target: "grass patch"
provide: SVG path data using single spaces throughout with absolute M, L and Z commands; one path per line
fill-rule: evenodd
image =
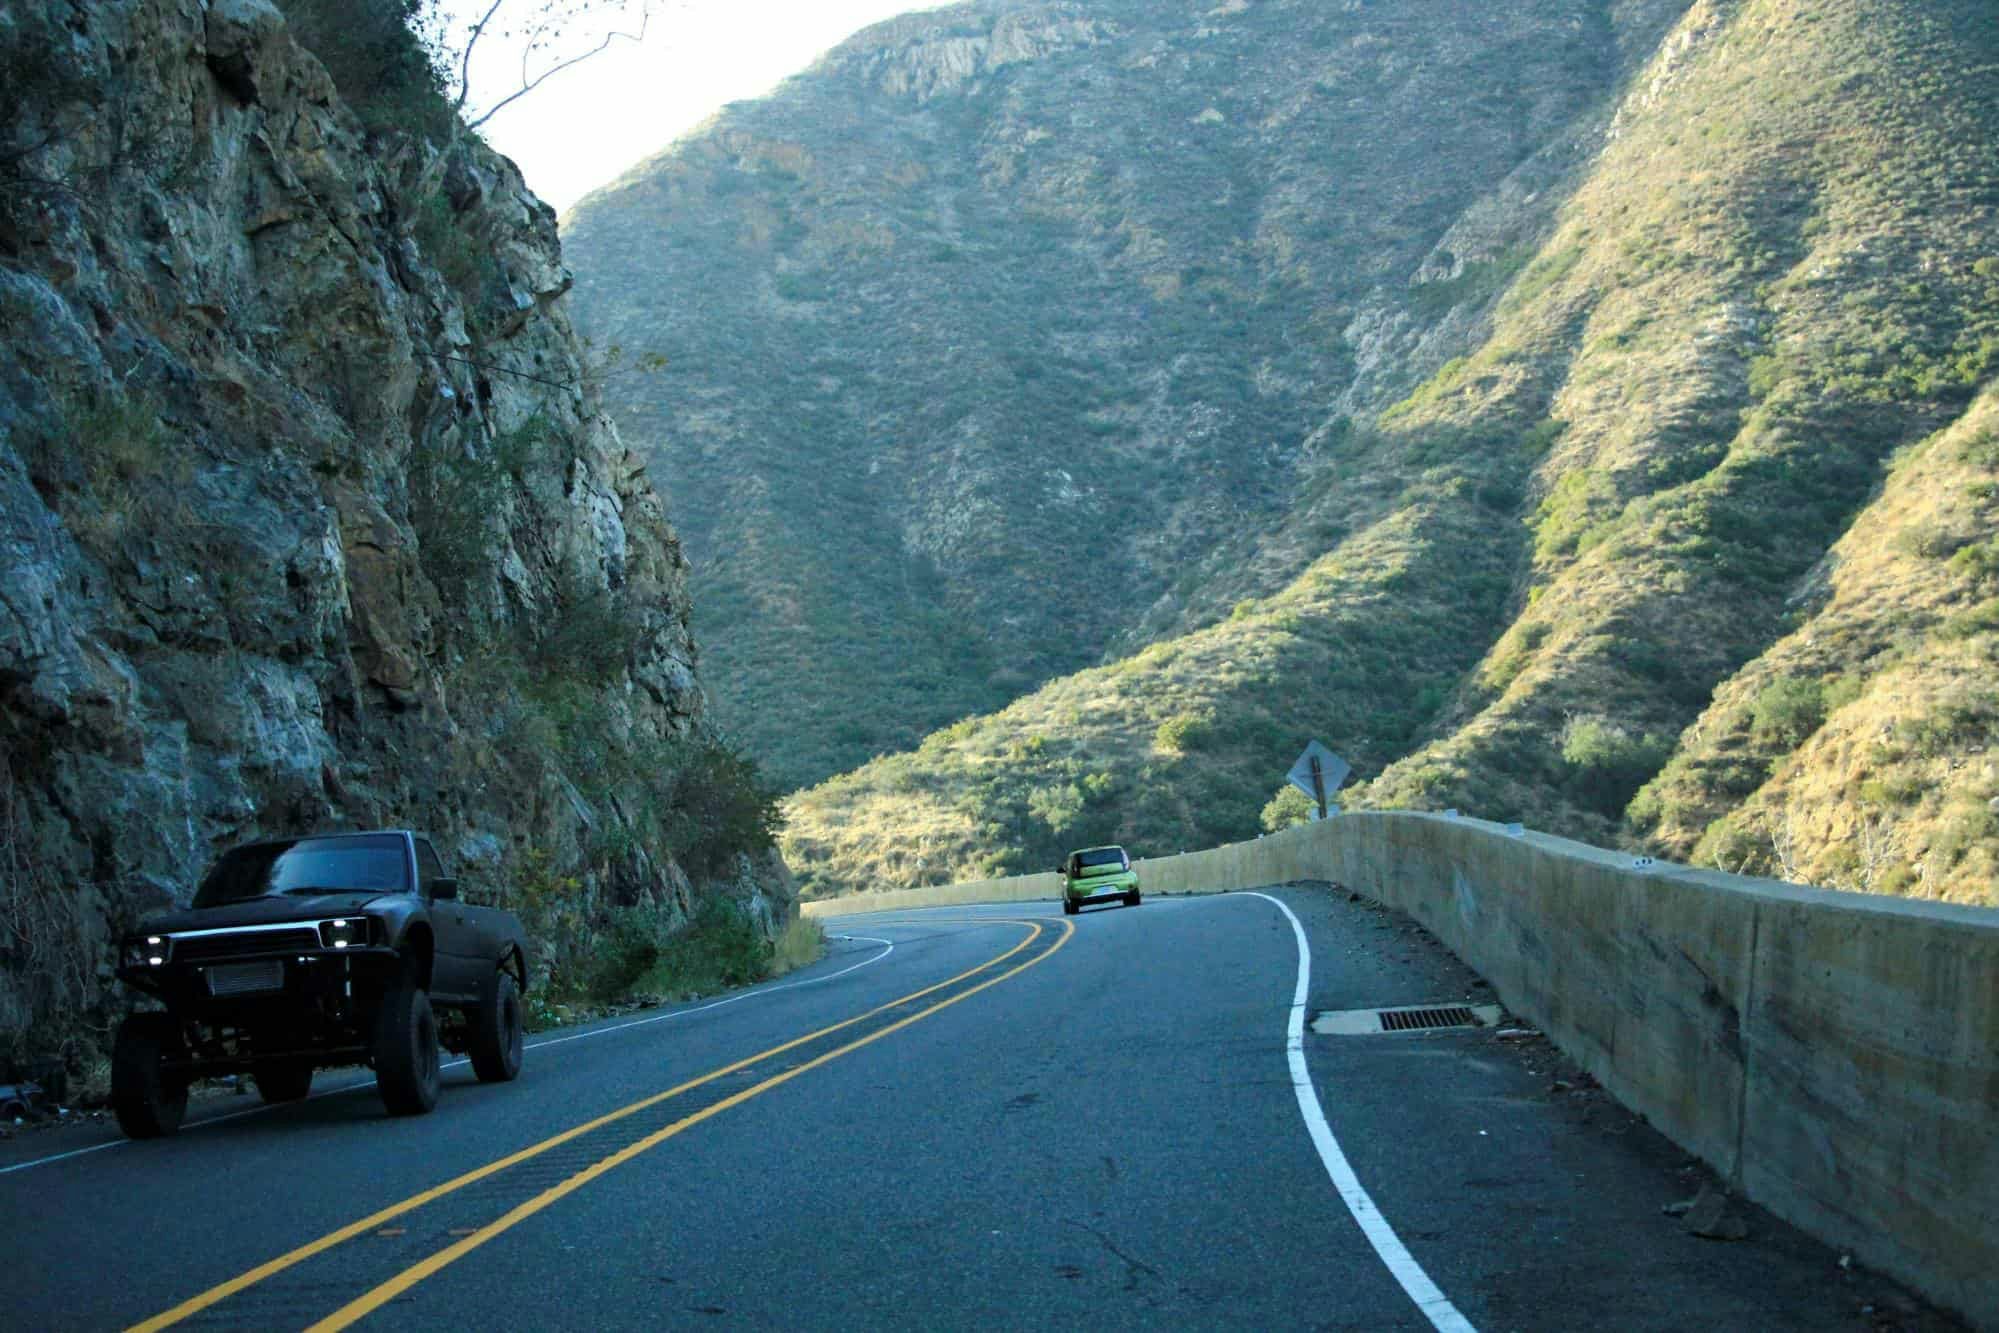
M 796 912 L 787 922 L 773 943 L 769 975 L 776 977 L 805 967 L 820 960 L 826 952 L 826 934 L 819 921 Z

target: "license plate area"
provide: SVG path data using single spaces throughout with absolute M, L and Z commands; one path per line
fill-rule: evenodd
M 204 969 L 210 994 L 217 997 L 278 990 L 284 987 L 284 960 L 274 958 L 249 962 L 212 966 Z

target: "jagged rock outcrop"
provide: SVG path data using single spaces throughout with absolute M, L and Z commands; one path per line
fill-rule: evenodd
M 589 751 L 687 743 L 703 715 L 682 551 L 642 463 L 605 416 L 562 298 L 570 286 L 552 216 L 508 162 L 467 138 L 443 152 L 420 134 L 368 128 L 266 0 L 149 0 L 125 5 L 22 4 L 0 15 L 0 327 L 0 1030 L 43 1051 L 78 1039 L 77 1019 L 106 1005 L 113 933 L 140 911 L 185 896 L 218 844 L 329 825 L 420 825 L 456 853 L 475 892 L 513 901 L 524 873 L 572 868 L 579 902 L 692 902 L 690 880 Z M 760 882 L 782 898 L 782 868 L 766 864 Z

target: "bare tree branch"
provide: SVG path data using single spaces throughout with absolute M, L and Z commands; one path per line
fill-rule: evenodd
M 470 73 L 473 54 L 488 25 L 508 0 L 494 0 L 478 21 L 472 26 L 459 57 L 458 91 L 453 103 L 453 112 L 461 117 L 470 94 L 471 82 Z
M 531 53 L 524 53 L 522 60 L 522 86 L 469 122 L 468 128 L 476 130 L 508 105 L 532 92 L 556 74 L 594 57 L 610 47 L 614 41 L 623 40 L 638 43 L 642 41 L 650 15 L 649 7 L 641 6 L 640 21 L 637 32 L 611 31 L 596 46 L 549 68 L 537 76 L 529 78 L 529 62 Z

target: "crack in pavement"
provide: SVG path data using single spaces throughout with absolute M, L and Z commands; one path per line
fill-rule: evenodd
M 1125 1288 L 1128 1292 L 1137 1290 L 1141 1273 L 1148 1275 L 1156 1280 L 1160 1278 L 1159 1271 L 1152 1266 L 1126 1253 L 1101 1229 L 1074 1219 L 1064 1218 L 1065 1224 L 1088 1232 L 1096 1238 L 1104 1248 L 1126 1265 L 1127 1273 Z

